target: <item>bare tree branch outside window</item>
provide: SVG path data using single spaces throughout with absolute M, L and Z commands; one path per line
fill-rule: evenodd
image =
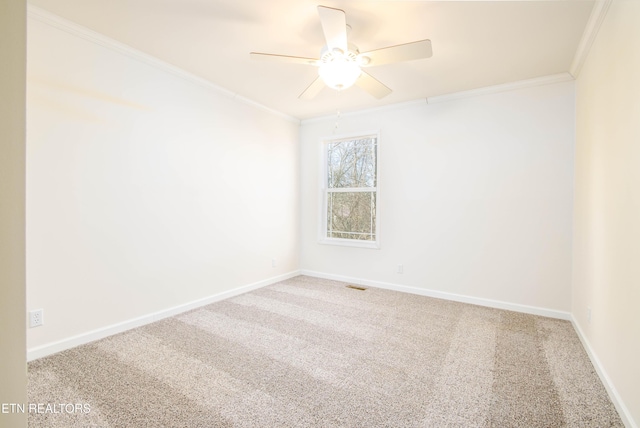
M 371 241 L 376 241 L 377 168 L 377 139 L 374 135 L 355 139 L 335 141 L 327 144 L 327 238 L 334 238 Z

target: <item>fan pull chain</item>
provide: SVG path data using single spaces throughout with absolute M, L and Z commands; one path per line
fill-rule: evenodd
M 339 126 L 340 116 L 340 110 L 336 110 L 336 120 L 334 129 L 333 133 L 334 135 L 337 131 Z

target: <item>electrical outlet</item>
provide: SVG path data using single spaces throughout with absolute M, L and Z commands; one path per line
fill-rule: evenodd
M 590 307 L 587 307 L 587 320 L 590 325 L 592 317 L 592 312 Z
M 38 309 L 29 312 L 29 324 L 30 328 L 37 327 L 43 325 L 43 309 Z
M 276 260 L 274 257 L 271 261 L 271 264 L 272 268 L 275 268 L 277 264 L 276 261 Z
M 403 270 L 403 265 L 398 265 L 397 269 L 397 273 L 399 274 L 403 274 L 404 268 Z

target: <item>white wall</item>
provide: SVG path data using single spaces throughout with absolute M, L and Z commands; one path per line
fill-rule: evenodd
M 27 400 L 26 386 L 25 275 L 25 106 L 26 30 L 26 2 L 22 0 L 3 0 L 0 4 L 0 97 L 0 404 L 19 403 L 24 404 Z M 0 428 L 26 427 L 26 414 L 0 412 Z
M 28 348 L 33 348 L 146 315 L 290 272 L 298 269 L 298 123 L 235 99 L 230 95 L 177 76 L 125 54 L 31 18 L 28 23 L 27 212 L 27 308 L 43 308 L 45 325 L 28 331 Z M 272 269 L 271 258 L 275 258 L 278 266 Z
M 429 105 L 421 104 L 341 117 L 338 134 L 380 129 L 380 250 L 322 245 L 318 243 L 320 138 L 332 135 L 335 119 L 303 121 L 301 156 L 302 218 L 301 269 L 310 271 L 375 281 L 565 312 L 570 311 L 572 197 L 574 134 L 574 92 L 573 81 Z M 404 265 L 404 274 L 396 274 L 396 267 Z
M 573 269 L 574 273 L 572 312 L 577 323 L 627 409 L 627 416 L 635 420 L 634 427 L 640 424 L 640 290 L 640 22 L 640 1 L 616 1 L 610 7 L 577 81 L 575 228 Z M 587 321 L 587 307 L 592 311 L 592 322 Z

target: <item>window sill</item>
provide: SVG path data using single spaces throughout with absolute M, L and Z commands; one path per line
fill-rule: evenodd
M 366 241 L 346 239 L 328 238 L 318 240 L 319 244 L 328 245 L 345 246 L 354 247 L 374 249 L 380 249 L 379 242 L 375 241 Z

